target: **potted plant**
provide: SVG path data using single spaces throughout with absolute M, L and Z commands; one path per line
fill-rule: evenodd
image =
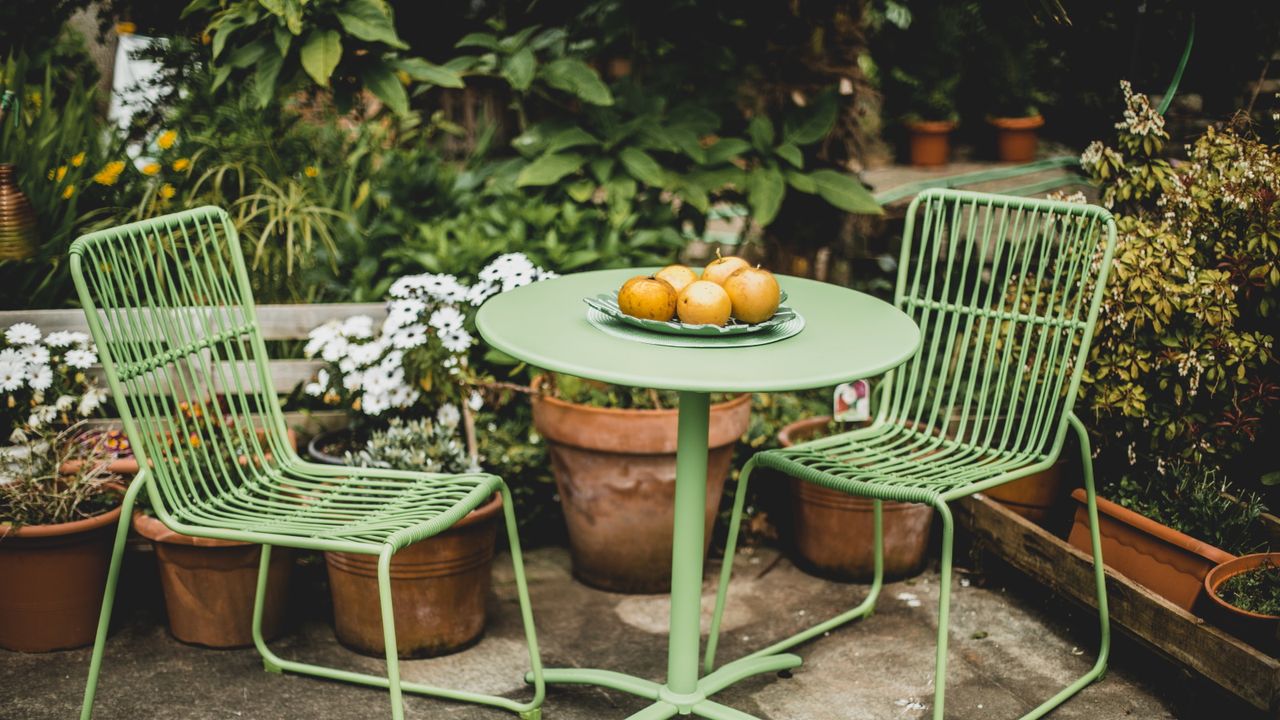
M 1038 149 L 1038 130 L 1046 122 L 1037 108 L 1048 99 L 1037 86 L 1036 77 L 1046 46 L 1041 33 L 1030 32 L 1020 14 L 1004 12 L 984 12 L 983 23 L 987 30 L 981 43 L 976 47 L 984 71 L 980 76 L 988 102 L 987 121 L 995 130 L 995 148 L 998 161 L 1010 163 L 1025 163 L 1034 160 Z
M 882 48 L 877 49 L 876 57 L 888 71 L 884 76 L 884 90 L 888 112 L 900 116 L 907 130 L 910 163 L 919 166 L 940 166 L 950 162 L 950 136 L 958 121 L 956 102 L 962 74 L 962 59 L 973 9 L 963 4 L 943 4 L 926 13 L 913 14 L 908 22 L 897 25 L 898 30 L 888 29 L 878 38 Z
M 588 585 L 615 592 L 656 593 L 669 590 L 677 429 L 677 400 L 672 392 L 619 388 L 567 376 L 540 376 L 534 381 L 533 412 L 535 428 L 546 440 L 568 530 L 574 576 Z M 713 396 L 710 419 L 706 515 L 708 543 L 736 442 L 746 431 L 751 415 L 751 396 Z
M 502 497 L 497 494 L 446 531 L 399 550 L 392 562 L 392 596 L 396 617 L 397 647 L 401 657 L 432 657 L 461 650 L 479 639 L 485 626 L 488 590 L 502 508 Z M 453 405 L 443 405 L 434 420 L 422 419 L 406 421 L 393 417 L 385 429 L 372 432 L 360 450 L 347 453 L 343 465 L 434 473 L 463 473 L 480 471 L 460 435 L 460 412 Z M 333 603 L 336 634 L 341 643 L 360 652 L 379 657 L 386 654 L 377 585 L 377 556 L 335 552 L 325 552 Z
M 0 587 L 0 647 L 23 652 L 40 652 L 84 646 L 93 643 L 105 586 L 114 530 L 120 514 L 121 478 L 106 469 L 112 458 L 103 438 L 83 435 L 83 426 L 77 425 L 59 432 L 15 433 L 12 439 L 18 447 L 0 460 Z
M 138 509 L 132 517 L 132 529 L 153 545 L 171 633 L 181 642 L 217 648 L 243 647 L 252 644 L 252 616 L 262 547 L 252 543 L 191 536 L 173 531 L 143 509 Z M 293 553 L 287 548 L 277 548 L 272 555 L 263 622 L 263 633 L 269 640 L 282 630 Z M 180 402 L 178 411 L 200 432 L 185 438 L 175 437 L 171 440 L 199 446 L 207 433 L 220 433 L 225 417 L 216 404 Z M 191 452 L 188 456 L 197 459 L 191 475 L 209 477 L 222 473 L 233 463 L 246 464 L 248 453 L 227 451 L 224 457 L 200 457 Z M 296 436 L 290 430 L 289 441 L 296 444 Z
M 79 419 L 93 416 L 105 401 L 108 393 L 90 378 L 88 372 L 98 361 L 95 347 L 87 333 L 61 331 L 44 334 L 36 325 L 23 322 L 7 327 L 0 339 L 0 431 L 6 441 L 14 430 L 38 432 L 50 428 L 65 428 Z
M 791 495 L 792 545 L 799 566 L 821 576 L 839 580 L 862 580 L 874 574 L 874 501 L 857 497 L 788 477 Z M 924 561 L 934 514 L 932 506 L 913 503 L 884 502 L 882 506 L 884 573 L 892 578 L 916 574 Z M 779 445 L 786 447 L 820 437 L 837 430 L 829 415 L 803 419 L 787 425 L 778 434 Z
M 1209 572 L 1204 581 L 1207 593 L 1217 611 L 1217 622 L 1235 635 L 1274 655 L 1280 648 L 1280 552 L 1267 552 L 1241 556 L 1218 565 Z

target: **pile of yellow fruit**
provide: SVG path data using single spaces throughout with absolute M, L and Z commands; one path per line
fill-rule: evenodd
M 760 267 L 751 267 L 748 262 L 737 256 L 718 257 L 704 268 L 700 277 L 689 267 L 677 264 L 668 266 L 650 276 L 636 276 L 626 281 L 618 292 L 618 305 L 623 312 L 634 317 L 666 322 L 676 318 L 684 324 L 708 324 L 724 326 L 731 317 L 742 323 L 753 324 L 763 322 L 773 317 L 780 303 L 781 294 L 779 286 L 772 273 Z

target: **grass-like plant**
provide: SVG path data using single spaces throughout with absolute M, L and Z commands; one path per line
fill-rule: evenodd
M 1268 616 L 1280 616 L 1280 568 L 1268 558 L 1257 568 L 1231 577 L 1218 588 L 1217 593 L 1222 600 L 1242 610 Z

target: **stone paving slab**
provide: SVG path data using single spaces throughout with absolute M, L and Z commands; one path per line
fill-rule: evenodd
M 296 676 L 265 674 L 253 649 L 214 651 L 181 644 L 168 635 L 145 553 L 131 558 L 131 593 L 122 600 L 121 620 L 108 645 L 95 717 L 105 720 L 253 718 L 351 720 L 389 717 L 385 692 Z M 887 584 L 876 614 L 798 649 L 806 662 L 787 679 L 771 675 L 749 679 L 719 694 L 716 700 L 767 720 L 912 719 L 930 716 L 938 575 L 929 570 L 916 578 Z M 1082 612 L 1068 625 L 1047 618 L 1034 599 L 968 582 L 962 574 L 954 590 L 947 716 L 959 720 L 1017 717 L 1091 667 L 1097 626 Z M 660 680 L 665 671 L 666 596 L 621 596 L 591 589 L 571 579 L 567 550 L 547 547 L 527 554 L 527 567 L 547 666 L 604 667 Z M 770 549 L 740 554 L 720 658 L 732 659 L 855 604 L 866 594 L 866 585 L 830 583 L 805 574 Z M 472 648 L 449 657 L 401 662 L 404 679 L 521 697 L 529 693 L 522 680 L 527 664 L 507 556 L 497 560 L 487 635 Z M 31 720 L 75 717 L 90 655 L 87 649 L 39 655 L 0 652 L 0 718 Z M 292 598 L 296 628 L 275 644 L 281 656 L 378 673 L 383 662 L 349 652 L 337 643 L 330 627 L 322 563 L 313 563 L 296 573 Z M 1149 688 L 1121 652 L 1104 682 L 1087 688 L 1053 715 L 1054 720 L 1201 717 L 1175 714 L 1165 693 Z M 645 707 L 644 700 L 589 687 L 551 687 L 543 717 L 570 720 L 622 718 Z M 408 718 L 480 719 L 513 717 L 498 711 L 411 697 L 406 702 Z M 709 571 L 703 608 L 709 614 L 714 590 Z

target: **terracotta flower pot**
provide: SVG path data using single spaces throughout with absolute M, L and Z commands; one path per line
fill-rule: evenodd
M 1202 542 L 1107 500 L 1098 497 L 1097 502 L 1103 556 L 1105 564 L 1188 611 L 1193 609 L 1204 590 L 1205 577 L 1213 567 L 1234 558 L 1229 553 Z M 1075 489 L 1071 495 L 1079 504 L 1068 540 L 1070 544 L 1084 552 L 1091 553 L 1089 523 L 1087 513 L 1087 497 L 1084 489 Z
M 866 580 L 874 575 L 874 501 L 850 495 L 788 477 L 792 501 L 792 544 L 797 565 L 818 576 L 839 580 Z M 914 574 L 921 568 L 927 549 L 935 510 L 926 505 L 885 501 L 883 505 L 884 567 L 886 576 L 900 577 Z M 784 448 L 811 439 L 825 429 L 830 420 L 829 415 L 800 420 L 786 426 L 778 433 L 778 439 Z
M 917 166 L 939 166 L 948 164 L 950 160 L 950 135 L 956 126 L 955 121 L 908 121 L 906 125 L 909 133 L 909 152 L 911 164 Z
M 1037 130 L 1044 125 L 1044 116 L 1038 115 L 1023 117 L 999 117 L 991 118 L 987 121 L 995 127 L 997 156 L 1001 162 L 1024 163 L 1034 160 L 1038 147 L 1038 137 Z
M 117 508 L 90 518 L 53 525 L 24 526 L 14 531 L 9 524 L 0 525 L 0 647 L 21 652 L 44 652 L 93 644 L 105 588 L 114 532 L 122 509 Z
M 1053 510 L 1066 500 L 1068 477 L 1066 470 L 1071 461 L 1061 456 L 1058 461 L 1048 469 L 984 491 L 985 495 L 1001 503 L 1020 515 L 1034 522 L 1043 523 L 1053 514 Z
M 677 435 L 677 409 L 639 410 L 600 408 L 571 403 L 550 396 L 533 396 L 533 421 L 538 432 L 546 439 L 568 529 L 574 576 L 587 585 L 615 592 L 634 593 L 666 593 L 670 587 Z M 736 441 L 744 434 L 750 421 L 751 397 L 746 394 L 711 406 L 707 476 L 705 553 L 709 547 L 711 532 Z
M 1213 618 L 1217 624 L 1238 637 L 1273 655 L 1280 654 L 1280 616 L 1262 614 L 1241 609 L 1223 600 L 1217 592 L 1222 584 L 1235 576 L 1261 568 L 1266 562 L 1273 566 L 1280 565 L 1280 552 L 1253 554 L 1237 557 L 1215 566 L 1205 577 L 1204 584 L 1207 595 L 1212 602 Z
M 496 535 L 502 512 L 502 496 L 495 494 L 490 501 L 472 511 L 451 529 L 402 549 L 393 556 L 391 567 L 392 594 L 398 655 L 403 658 L 439 656 L 462 649 L 479 639 L 486 621 L 486 606 Z M 377 555 L 326 552 L 337 637 L 342 644 L 356 651 L 378 657 L 386 655 L 377 582 Z
M 217 648 L 243 647 L 252 644 L 252 616 L 261 548 L 255 544 L 191 536 L 172 531 L 159 520 L 138 511 L 132 518 L 133 528 L 143 537 L 152 542 L 156 555 L 170 629 L 175 638 L 183 642 Z M 281 630 L 293 553 L 289 548 L 273 547 L 263 622 L 263 634 L 269 639 L 278 635 Z

